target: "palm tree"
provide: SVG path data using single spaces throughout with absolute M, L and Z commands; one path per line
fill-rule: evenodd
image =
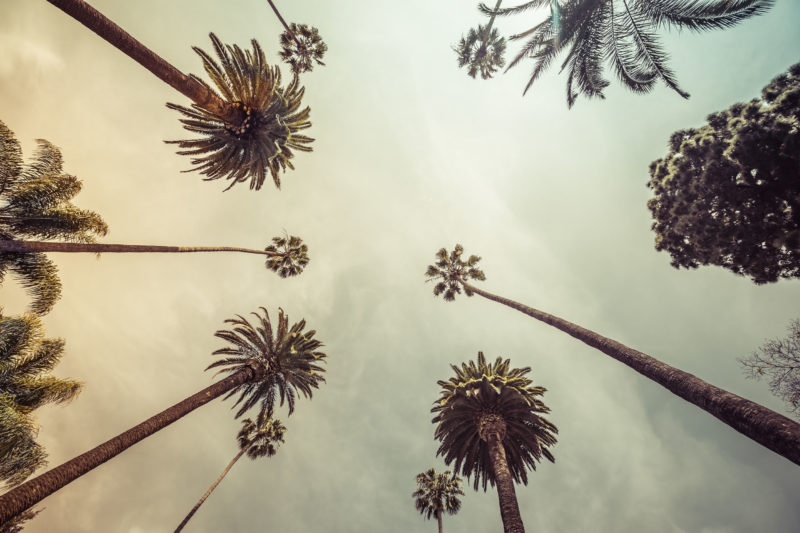
M 426 273 L 427 281 L 436 281 L 433 292 L 437 296 L 441 294 L 445 300 L 451 301 L 463 290 L 468 297 L 476 294 L 521 312 L 556 328 L 612 357 L 666 388 L 678 396 L 708 412 L 744 435 L 800 466 L 800 424 L 763 406 L 719 388 L 688 373 L 664 363 L 652 357 L 592 331 L 558 317 L 482 290 L 470 284 L 467 280 L 485 280 L 485 274 L 476 266 L 481 258 L 472 254 L 466 261 L 462 261 L 463 247 L 458 243 L 450 254 L 443 248 L 437 252 L 437 263 L 428 266 Z
M 461 479 L 449 471 L 437 473 L 433 467 L 416 476 L 417 488 L 412 495 L 415 500 L 415 508 L 429 521 L 433 515 L 437 518 L 439 533 L 443 533 L 442 518 L 443 513 L 455 514 L 460 510 L 461 504 L 459 497 L 464 495 L 461 486 Z
M 38 431 L 34 411 L 44 405 L 51 403 L 65 404 L 75 398 L 82 388 L 82 383 L 73 380 L 54 377 L 48 373 L 60 362 L 65 344 L 62 339 L 45 339 L 41 321 L 33 314 L 13 317 L 0 316 L 0 478 L 11 487 L 22 482 L 38 468 L 46 464 L 46 452 L 35 440 Z
M 468 72 L 469 77 L 475 78 L 479 70 L 483 79 L 490 79 L 497 70 L 505 65 L 504 54 L 506 46 L 505 39 L 499 35 L 498 30 L 492 28 L 496 16 L 492 14 L 490 20 L 486 27 L 479 25 L 477 29 L 471 28 L 466 37 L 462 37 L 458 45 L 452 49 L 458 54 L 458 68 L 469 65 Z M 493 11 L 497 12 L 503 0 L 498 0 Z
M 56 239 L 73 242 L 92 243 L 95 236 L 106 235 L 108 227 L 100 216 L 94 212 L 77 208 L 69 201 L 81 190 L 82 184 L 78 179 L 62 171 L 62 157 L 58 148 L 44 140 L 38 140 L 38 147 L 31 162 L 24 166 L 20 145 L 12 131 L 0 121 L 0 242 L 34 238 Z M 40 315 L 48 313 L 60 296 L 61 286 L 55 265 L 42 253 L 12 254 L 0 251 L 0 282 L 8 270 L 20 277 L 23 286 L 32 296 L 31 311 Z
M 548 448 L 556 443 L 557 427 L 541 416 L 550 411 L 538 398 L 547 390 L 535 385 L 526 376 L 530 367 L 510 369 L 510 360 L 498 357 L 494 364 L 487 363 L 483 353 L 479 351 L 477 362 L 462 363 L 461 367 L 450 365 L 456 375 L 448 380 L 436 382 L 442 388 L 440 397 L 431 411 L 436 414 L 432 421 L 436 424 L 435 437 L 441 443 L 436 455 L 443 455 L 447 465 L 455 461 L 454 472 L 459 471 L 468 478 L 473 475 L 473 488 L 477 490 L 480 483 L 486 491 L 488 483 L 497 487 L 500 509 L 505 533 L 525 533 L 514 489 L 514 482 L 527 484 L 526 468 L 534 469 L 543 456 L 554 463 L 554 458 Z
M 262 250 L 234 247 L 193 247 L 145 245 L 89 243 L 73 243 L 34 241 L 0 240 L 0 254 L 7 255 L 15 254 L 20 255 L 38 255 L 48 252 L 85 253 L 182 253 L 209 252 L 236 252 L 263 255 L 267 256 L 266 265 L 267 269 L 274 271 L 282 278 L 294 276 L 300 274 L 309 262 L 308 248 L 299 237 L 287 235 L 283 237 L 273 237 L 272 244 Z
M 278 19 L 285 29 L 279 38 L 282 49 L 279 53 L 282 60 L 291 66 L 292 71 L 297 75 L 313 69 L 313 61 L 320 65 L 326 65 L 322 61 L 322 57 L 327 50 L 327 46 L 322 39 L 317 29 L 304 24 L 287 24 L 272 0 L 267 0 Z
M 554 0 L 530 0 L 513 7 L 501 9 L 491 9 L 483 3 L 478 7 L 487 16 L 519 14 L 540 7 L 551 5 L 552 15 L 523 33 L 512 36 L 510 40 L 529 39 L 505 70 L 515 67 L 525 58 L 534 59 L 534 67 L 523 93 L 524 95 L 562 49 L 569 49 L 561 68 L 567 70 L 567 102 L 571 108 L 579 94 L 603 98 L 603 91 L 610 83 L 603 77 L 604 63 L 609 62 L 618 79 L 628 88 L 639 93 L 650 92 L 659 80 L 685 98 L 690 96 L 679 87 L 675 75 L 667 66 L 668 57 L 656 35 L 659 29 L 674 27 L 696 31 L 728 28 L 749 17 L 763 13 L 774 4 L 774 0 L 713 0 L 705 2 L 690 0 L 567 0 L 553 6 Z
M 237 437 L 240 450 L 175 530 L 175 533 L 179 533 L 238 460 L 246 453 L 248 457 L 254 460 L 261 457 L 271 457 L 275 455 L 280 444 L 284 442 L 284 437 L 286 429 L 280 420 L 270 418 L 260 412 L 255 422 L 248 418 L 243 421 L 243 426 Z
M 296 133 L 311 126 L 308 107 L 299 111 L 304 90 L 295 76 L 286 88 L 280 87 L 280 68 L 268 66 L 263 50 L 256 41 L 252 40 L 253 51 L 243 51 L 237 46 L 223 45 L 214 34 L 210 35 L 219 63 L 199 48 L 192 47 L 200 55 L 205 69 L 219 92 L 194 75 L 187 76 L 150 50 L 83 0 L 47 0 L 52 4 L 80 22 L 192 101 L 191 109 L 168 103 L 169 108 L 177 110 L 185 116 L 181 121 L 187 130 L 204 136 L 199 139 L 174 141 L 182 150 L 177 153 L 196 156 L 192 161 L 196 170 L 205 175 L 207 181 L 222 178 L 232 180 L 226 191 L 235 184 L 249 180 L 251 189 L 260 189 L 269 171 L 277 188 L 281 184 L 277 171 L 292 167 L 293 150 L 311 151 L 312 138 Z
M 304 332 L 305 319 L 289 327 L 288 317 L 279 309 L 277 328 L 274 332 L 267 310 L 262 307 L 263 315 L 253 313 L 259 321 L 255 327 L 241 316 L 225 321 L 233 325 L 233 329 L 217 331 L 214 335 L 230 344 L 212 353 L 223 356 L 206 368 L 217 368 L 228 376 L 104 443 L 23 484 L 0 496 L 0 524 L 36 504 L 44 498 L 142 440 L 216 398 L 225 394 L 224 399 L 239 395 L 233 407 L 238 407 L 235 416 L 239 417 L 256 406 L 261 417 L 272 415 L 277 397 L 282 405 L 286 400 L 290 416 L 294 409 L 297 393 L 310 398 L 313 390 L 324 380 L 322 363 L 327 355 L 318 350 L 323 344 L 314 338 L 315 330 Z

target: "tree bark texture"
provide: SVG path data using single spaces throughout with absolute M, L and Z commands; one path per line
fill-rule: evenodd
M 761 405 L 717 387 L 693 375 L 666 364 L 650 356 L 563 319 L 482 290 L 466 283 L 462 284 L 472 292 L 521 312 L 554 327 L 595 348 L 630 367 L 644 376 L 658 383 L 680 397 L 708 412 L 737 431 L 800 466 L 800 424 Z
M 504 531 L 504 533 L 524 533 L 524 527 L 518 505 L 512 476 L 508 465 L 505 450 L 499 437 L 496 433 L 489 436 L 487 443 L 494 473 Z
M 438 525 L 438 531 L 439 533 L 443 533 L 443 527 L 442 512 L 441 510 L 436 512 L 436 514 Z
M 13 252 L 24 253 L 47 252 L 84 253 L 134 253 L 138 252 L 155 253 L 181 253 L 204 252 L 237 252 L 272 256 L 281 254 L 262 250 L 234 247 L 191 247 L 117 244 L 81 243 L 33 241 L 0 240 L 0 252 Z
M 0 524 L 38 503 L 43 499 L 86 473 L 114 457 L 133 445 L 235 387 L 255 378 L 256 373 L 253 368 L 247 367 L 208 387 L 102 444 L 22 484 L 0 496 Z
M 241 118 L 238 112 L 200 82 L 182 73 L 159 56 L 150 50 L 113 22 L 83 0 L 47 0 L 140 64 L 163 81 L 193 101 L 195 104 L 230 124 L 238 124 Z
M 192 509 L 178 526 L 173 533 L 179 533 L 214 490 L 235 464 L 248 449 L 252 446 L 252 442 L 248 445 L 239 451 L 235 457 L 231 460 L 227 466 Z

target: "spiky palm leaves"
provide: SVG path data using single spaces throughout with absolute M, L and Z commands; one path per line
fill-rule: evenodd
M 313 70 L 314 63 L 324 66 L 322 59 L 328 48 L 326 44 L 322 39 L 317 29 L 304 24 L 299 24 L 292 23 L 289 30 L 282 33 L 280 37 L 281 48 L 279 55 L 284 62 L 290 65 L 292 72 L 297 75 Z
M 579 94 L 603 98 L 603 91 L 609 84 L 603 74 L 605 64 L 609 62 L 617 78 L 628 88 L 639 93 L 650 92 L 659 80 L 686 99 L 689 95 L 679 87 L 675 75 L 667 66 L 668 56 L 661 45 L 657 34 L 658 30 L 673 27 L 698 31 L 728 28 L 749 17 L 763 13 L 774 4 L 774 0 L 712 0 L 701 2 L 693 0 L 567 0 L 560 3 L 560 9 L 552 11 L 553 15 L 525 32 L 512 36 L 510 40 L 528 39 L 506 70 L 518 65 L 523 59 L 534 59 L 534 67 L 523 94 L 527 92 L 562 49 L 569 49 L 561 68 L 567 70 L 567 102 L 571 108 Z M 480 5 L 481 12 L 489 16 L 518 14 L 551 4 L 553 0 L 531 0 L 514 7 L 502 9 L 490 9 L 484 4 Z M 560 24 L 555 23 L 557 12 Z
M 456 294 L 461 294 L 462 288 L 467 296 L 472 296 L 472 291 L 462 283 L 468 279 L 485 281 L 485 275 L 482 270 L 475 267 L 480 260 L 479 256 L 471 255 L 466 262 L 462 260 L 463 248 L 460 244 L 456 244 L 454 250 L 448 254 L 446 248 L 441 248 L 436 254 L 437 262 L 433 265 L 429 265 L 426 272 L 427 281 L 436 281 L 433 292 L 436 297 L 442 294 L 445 301 L 454 301 Z
M 94 235 L 106 235 L 108 227 L 100 216 L 93 212 L 77 208 L 69 202 L 81 189 L 81 182 L 75 177 L 62 172 L 63 159 L 58 148 L 44 140 L 38 140 L 38 147 L 30 164 L 24 165 L 20 145 L 10 130 L 0 121 L 0 240 L 20 240 L 26 238 L 54 239 L 65 241 L 89 243 L 94 241 Z M 60 296 L 61 286 L 55 265 L 42 253 L 0 253 L 0 282 L 8 270 L 19 276 L 22 284 L 32 297 L 31 310 L 36 313 L 42 315 L 50 311 Z
M 226 399 L 238 393 L 239 397 L 233 407 L 240 406 L 235 417 L 240 416 L 258 403 L 260 416 L 272 415 L 277 394 L 281 405 L 286 401 L 291 415 L 294 409 L 297 390 L 310 399 L 313 389 L 326 379 L 321 375 L 325 370 L 320 365 L 327 356 L 318 350 L 323 344 L 314 338 L 315 330 L 304 333 L 305 319 L 289 327 L 287 315 L 279 308 L 277 328 L 274 332 L 267 310 L 262 307 L 263 315 L 252 313 L 259 321 L 254 326 L 241 316 L 225 321 L 235 326 L 230 330 L 216 331 L 216 336 L 229 342 L 230 346 L 216 350 L 213 354 L 226 356 L 212 364 L 206 369 L 221 368 L 220 372 L 233 374 L 246 367 L 262 367 L 266 370 L 263 379 L 244 383 L 234 388 L 226 395 Z
M 46 463 L 44 450 L 35 440 L 38 428 L 32 413 L 38 408 L 49 403 L 63 403 L 71 400 L 80 392 L 81 384 L 75 380 L 62 379 L 47 375 L 61 359 L 65 341 L 59 339 L 45 339 L 41 322 L 33 314 L 14 317 L 0 317 L 0 479 L 12 486 L 20 483 L 38 468 Z
M 461 485 L 461 479 L 449 470 L 438 474 L 432 466 L 426 471 L 416 476 L 417 488 L 411 495 L 415 500 L 415 508 L 429 521 L 433 515 L 439 520 L 444 513 L 455 514 L 460 510 L 461 504 L 459 497 L 464 495 Z
M 276 237 L 272 238 L 273 244 L 269 245 L 265 250 L 271 254 L 266 261 L 266 267 L 275 272 L 283 278 L 299 275 L 309 262 L 308 249 L 307 245 L 303 243 L 301 237 L 284 235 L 284 237 Z
M 494 363 L 487 363 L 483 353 L 479 351 L 477 362 L 471 361 L 460 366 L 450 365 L 456 375 L 448 380 L 436 382 L 442 388 L 440 397 L 431 411 L 436 414 L 432 421 L 436 424 L 435 436 L 441 443 L 436 455 L 443 455 L 446 464 L 455 463 L 454 470 L 468 477 L 473 476 L 473 486 L 476 491 L 480 483 L 485 491 L 488 484 L 495 485 L 496 477 L 492 466 L 488 443 L 490 432 L 500 431 L 499 439 L 508 459 L 508 467 L 515 482 L 527 483 L 526 468 L 535 470 L 537 461 L 543 456 L 551 461 L 555 461 L 548 448 L 556 443 L 557 427 L 539 415 L 550 411 L 538 398 L 547 390 L 542 387 L 534 386 L 527 376 L 531 368 L 510 368 L 510 360 L 499 357 Z
M 496 29 L 486 26 L 479 25 L 477 29 L 471 28 L 468 32 L 466 37 L 462 37 L 458 45 L 453 48 L 457 54 L 459 68 L 468 66 L 468 75 L 474 79 L 479 71 L 482 79 L 490 79 L 497 70 L 505 65 L 504 55 L 506 46 L 505 38 L 501 37 Z
M 201 58 L 206 71 L 225 101 L 239 110 L 241 122 L 237 124 L 227 123 L 217 116 L 194 104 L 189 108 L 169 103 L 167 107 L 177 110 L 187 118 L 181 119 L 186 130 L 203 135 L 203 138 L 167 142 L 177 144 L 181 149 L 178 154 L 197 156 L 191 160 L 196 166 L 189 171 L 198 171 L 209 180 L 224 178 L 232 181 L 226 190 L 239 183 L 249 180 L 251 189 L 260 189 L 269 173 L 276 187 L 280 188 L 279 172 L 294 167 L 290 160 L 294 157 L 293 150 L 311 152 L 310 144 L 314 139 L 296 132 L 310 127 L 309 108 L 299 109 L 305 89 L 300 86 L 296 75 L 286 87 L 281 87 L 280 68 L 268 64 L 263 51 L 257 41 L 252 40 L 253 51 L 243 50 L 236 45 L 224 45 L 212 32 L 210 36 L 219 62 L 197 46 L 192 48 Z M 207 84 L 194 77 L 213 91 Z

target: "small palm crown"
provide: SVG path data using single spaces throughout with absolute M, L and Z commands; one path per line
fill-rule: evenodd
M 266 261 L 266 267 L 275 272 L 282 278 L 295 276 L 301 273 L 309 262 L 308 251 L 307 245 L 303 243 L 301 237 L 284 235 L 284 237 L 276 237 L 272 238 L 273 244 L 266 247 L 265 250 L 271 254 Z
M 492 29 L 479 25 L 477 29 L 471 28 L 466 37 L 462 37 L 458 44 L 454 49 L 458 56 L 458 68 L 469 65 L 468 74 L 474 79 L 479 71 L 483 79 L 490 79 L 497 70 L 505 65 L 504 54 L 506 46 L 505 39 L 499 36 L 497 29 Z
M 205 175 L 207 180 L 224 178 L 232 181 L 227 190 L 237 183 L 249 180 L 251 189 L 260 189 L 269 173 L 276 187 L 280 188 L 279 172 L 294 168 L 290 160 L 294 157 L 293 150 L 309 152 L 312 139 L 296 132 L 311 127 L 309 107 L 299 110 L 304 91 L 295 75 L 286 88 L 280 86 L 281 78 L 279 67 L 268 65 L 263 51 L 257 41 L 252 40 L 253 51 L 244 51 L 236 45 L 224 45 L 212 32 L 210 36 L 219 62 L 198 47 L 192 48 L 201 58 L 206 71 L 219 90 L 223 99 L 237 110 L 241 119 L 237 124 L 229 124 L 195 104 L 190 108 L 168 103 L 167 107 L 179 111 L 185 118 L 180 121 L 188 131 L 202 134 L 203 138 L 166 142 L 180 145 L 179 154 L 197 156 L 191 160 L 195 166 L 192 170 Z M 209 85 L 193 75 L 192 77 L 213 91 Z
M 288 316 L 279 308 L 278 327 L 274 333 L 267 310 L 262 307 L 263 316 L 257 313 L 252 313 L 258 320 L 256 327 L 240 316 L 225 321 L 235 326 L 230 330 L 216 331 L 215 335 L 231 344 L 226 347 L 217 350 L 212 354 L 226 356 L 210 365 L 206 369 L 222 367 L 220 372 L 234 374 L 248 367 L 253 369 L 257 378 L 234 388 L 224 399 L 240 393 L 233 407 L 240 406 L 236 414 L 237 418 L 259 403 L 259 414 L 268 418 L 273 412 L 277 394 L 282 407 L 285 399 L 288 404 L 290 416 L 294 409 L 297 390 L 310 399 L 313 390 L 326 380 L 322 375 L 325 370 L 320 365 L 326 358 L 326 354 L 317 350 L 323 343 L 313 338 L 316 332 L 312 330 L 304 333 L 305 319 L 288 327 Z
M 475 255 L 471 255 L 466 262 L 462 260 L 463 248 L 460 244 L 456 244 L 454 250 L 448 254 L 446 248 L 442 248 L 436 253 L 437 260 L 434 265 L 429 265 L 426 272 L 426 282 L 438 280 L 433 290 L 435 297 L 443 294 L 443 298 L 447 301 L 453 301 L 456 295 L 461 293 L 462 287 L 467 296 L 472 296 L 473 292 L 464 284 L 468 279 L 485 281 L 485 273 L 476 267 L 481 258 Z
M 436 382 L 442 388 L 440 397 L 431 411 L 437 415 L 432 420 L 436 425 L 435 436 L 441 443 L 436 455 L 443 455 L 447 465 L 455 461 L 454 470 L 468 477 L 474 475 L 473 486 L 476 491 L 481 482 L 485 491 L 488 483 L 494 486 L 495 477 L 489 453 L 488 440 L 497 437 L 505 450 L 509 469 L 515 482 L 527 483 L 526 468 L 536 469 L 536 463 L 543 456 L 552 462 L 554 458 L 547 447 L 556 444 L 557 427 L 539 415 L 550 411 L 538 398 L 547 390 L 534 385 L 525 375 L 532 370 L 528 367 L 510 369 L 510 359 L 497 358 L 494 364 L 487 363 L 483 353 L 479 351 L 477 362 L 462 363 L 461 367 L 450 365 L 456 375 L 447 381 Z
M 449 470 L 438 474 L 432 466 L 425 472 L 418 474 L 416 478 L 417 488 L 412 495 L 415 500 L 415 507 L 427 520 L 445 513 L 454 514 L 460 510 L 461 504 L 459 497 L 464 495 L 461 479 Z
M 328 48 L 326 44 L 322 39 L 317 29 L 304 24 L 291 23 L 290 28 L 291 32 L 284 31 L 280 37 L 281 50 L 279 54 L 282 60 L 290 66 L 293 73 L 297 75 L 313 70 L 313 63 L 324 66 L 322 59 Z
M 276 454 L 280 444 L 284 443 L 284 438 L 286 429 L 280 420 L 271 418 L 265 414 L 259 413 L 255 421 L 249 418 L 243 420 L 243 426 L 237 436 L 240 449 L 247 449 L 247 456 L 252 459 L 256 459 L 262 457 L 271 457 Z

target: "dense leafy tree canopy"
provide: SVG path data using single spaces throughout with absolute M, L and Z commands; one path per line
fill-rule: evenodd
M 24 165 L 20 145 L 10 130 L 0 121 L 0 240 L 20 240 L 29 238 L 87 243 L 94 242 L 94 237 L 105 235 L 108 228 L 100 216 L 92 211 L 77 208 L 69 202 L 81 190 L 82 184 L 77 178 L 62 171 L 62 157 L 58 148 L 44 140 L 38 140 L 38 148 L 29 164 Z M 0 282 L 8 270 L 18 275 L 23 285 L 32 296 L 31 310 L 38 314 L 48 313 L 60 296 L 60 283 L 55 265 L 42 253 L 0 253 Z
M 789 332 L 786 338 L 769 340 L 756 351 L 746 358 L 739 360 L 748 378 L 759 379 L 766 376 L 769 381 L 769 388 L 772 393 L 786 402 L 787 408 L 796 415 L 800 415 L 800 319 L 792 322 L 788 328 Z
M 322 59 L 328 47 L 321 37 L 317 28 L 306 25 L 291 23 L 288 31 L 284 31 L 280 37 L 281 48 L 279 55 L 283 61 L 289 65 L 293 73 L 297 75 L 313 70 L 314 63 L 324 66 Z
M 472 255 L 466 261 L 462 261 L 463 248 L 460 244 L 456 244 L 453 250 L 449 254 L 445 248 L 441 248 L 436 254 L 437 262 L 427 267 L 426 273 L 427 281 L 435 281 L 433 292 L 435 296 L 443 295 L 445 301 L 453 301 L 456 295 L 461 293 L 463 287 L 466 296 L 472 296 L 473 292 L 462 283 L 469 280 L 485 281 L 485 274 L 475 266 L 480 260 L 480 256 Z
M 709 116 L 707 124 L 699 128 L 678 131 L 671 136 L 668 156 L 651 163 L 649 185 L 655 196 L 648 203 L 654 219 L 653 228 L 656 234 L 656 249 L 670 252 L 673 267 L 695 268 L 701 265 L 719 265 L 741 275 L 749 276 L 757 283 L 775 282 L 780 278 L 800 278 L 800 64 L 796 64 L 764 88 L 760 99 L 735 104 L 726 110 Z
M 272 244 L 266 247 L 265 251 L 275 255 L 270 255 L 266 261 L 266 268 L 276 273 L 283 278 L 299 275 L 309 263 L 308 249 L 307 245 L 303 243 L 301 237 L 285 235 L 282 237 L 273 237 Z
M 464 495 L 461 485 L 461 479 L 456 475 L 448 471 L 437 473 L 435 469 L 432 467 L 416 476 L 417 488 L 412 494 L 416 509 L 427 519 L 434 517 L 441 517 L 444 513 L 453 514 L 457 513 L 462 505 L 459 497 Z
M 286 428 L 281 421 L 277 419 L 269 418 L 266 413 L 259 413 L 254 421 L 249 418 L 242 421 L 243 425 L 236 438 L 241 449 L 246 449 L 247 456 L 252 459 L 256 459 L 262 457 L 271 457 L 276 454 L 280 444 L 284 443 Z

